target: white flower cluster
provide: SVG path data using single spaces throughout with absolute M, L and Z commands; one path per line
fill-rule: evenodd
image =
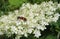
M 12 35 L 12 34 L 16 34 L 16 38 L 14 39 L 19 39 L 23 34 L 26 38 L 28 35 L 28 34 L 32 34 L 30 33 L 34 34 L 34 36 L 38 38 L 38 37 L 42 35 L 41 34 L 40 30 L 43 31 L 45 31 L 43 30 L 47 28 L 44 26 L 49 25 L 50 22 L 56 22 L 58 19 L 60 15 L 58 15 L 60 14 L 55 12 L 57 8 L 58 8 L 56 4 L 51 1 L 48 2 L 42 2 L 42 3 L 38 5 L 39 4 L 34 4 L 34 5 L 29 3 L 25 4 L 23 4 L 21 8 L 18 10 L 13 11 L 15 12 L 9 12 L 10 14 L 6 16 L 6 15 L 1 16 L 0 19 L 0 35 L 6 34 L 8 37 Z

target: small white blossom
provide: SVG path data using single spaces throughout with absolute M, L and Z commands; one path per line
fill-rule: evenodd
M 3 35 L 4 33 L 0 31 L 0 35 Z
M 60 8 L 60 4 L 58 4 L 58 8 Z
M 40 35 L 41 37 L 41 34 L 39 30 L 36 30 L 34 31 L 35 37 L 39 38 Z

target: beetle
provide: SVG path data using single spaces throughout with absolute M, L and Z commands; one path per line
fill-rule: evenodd
M 24 17 L 19 16 L 16 18 L 24 21 L 26 21 L 28 20 Z

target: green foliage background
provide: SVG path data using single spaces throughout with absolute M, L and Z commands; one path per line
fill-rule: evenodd
M 28 2 L 32 4 L 36 3 L 39 4 L 43 2 L 44 1 L 49 1 L 51 0 L 0 0 L 0 16 L 4 15 L 5 13 L 7 16 L 8 12 L 7 14 L 8 11 L 13 11 L 20 8 L 23 3 L 28 3 Z M 55 23 L 52 22 L 47 28 L 45 31 L 40 31 L 42 32 L 42 36 L 38 38 L 35 38 L 32 33 L 30 36 L 29 34 L 28 38 L 24 37 L 21 37 L 21 39 L 60 39 L 60 18 L 59 16 L 59 20 Z M 0 39 L 14 39 L 15 35 L 15 34 L 10 37 L 9 38 L 5 35 L 0 36 Z M 60 3 L 60 0 L 52 0 L 50 1 L 56 2 Z M 58 10 L 56 11 L 60 13 L 60 9 L 56 9 Z

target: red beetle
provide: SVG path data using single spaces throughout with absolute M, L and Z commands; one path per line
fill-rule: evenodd
M 16 18 L 24 21 L 26 21 L 28 20 L 24 17 L 17 16 L 19 17 Z

